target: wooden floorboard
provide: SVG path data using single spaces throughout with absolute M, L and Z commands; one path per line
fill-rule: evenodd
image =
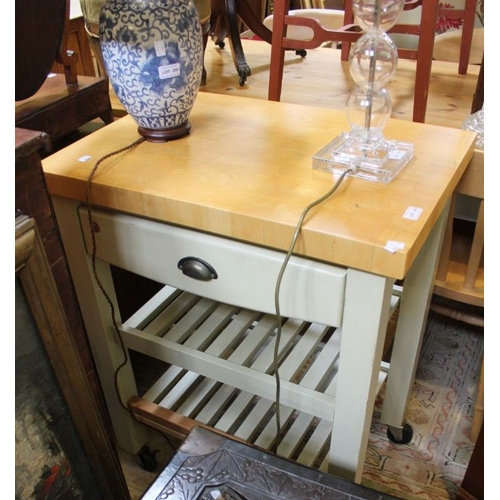
M 347 98 L 354 85 L 349 69 L 348 63 L 340 61 L 340 49 L 322 47 L 314 50 L 308 50 L 305 58 L 295 55 L 295 51 L 287 51 L 285 55 L 285 63 L 281 101 L 286 102 L 335 109 L 344 109 Z M 209 40 L 205 58 L 205 65 L 207 72 L 207 83 L 199 91 L 267 100 L 271 46 L 263 41 L 243 40 L 243 46 L 246 58 L 252 72 L 243 86 L 239 86 L 239 79 L 228 44 L 222 50 Z M 470 112 L 479 73 L 479 66 L 470 65 L 467 75 L 458 75 L 458 63 L 434 61 L 429 89 L 426 123 L 459 128 Z M 400 58 L 394 79 L 386 87 L 390 93 L 393 105 L 392 117 L 411 121 L 413 112 L 413 93 L 416 62 Z M 123 115 L 123 108 L 113 93 L 112 104 L 116 116 Z

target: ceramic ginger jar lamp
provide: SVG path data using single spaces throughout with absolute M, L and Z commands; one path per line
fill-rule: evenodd
M 199 89 L 203 68 L 203 48 L 202 31 L 198 13 L 192 0 L 107 0 L 100 12 L 100 42 L 105 67 L 115 94 L 126 110 L 138 125 L 138 133 L 151 142 L 163 142 L 185 136 L 190 132 L 189 116 Z

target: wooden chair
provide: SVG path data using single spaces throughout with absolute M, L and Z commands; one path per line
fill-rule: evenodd
M 398 57 L 417 60 L 414 96 L 414 110 L 413 121 L 425 122 L 428 91 L 433 55 L 434 40 L 436 33 L 436 22 L 438 17 L 463 18 L 463 26 L 461 39 L 459 65 L 459 74 L 466 74 L 468 67 L 475 21 L 477 0 L 465 0 L 464 9 L 458 9 L 443 7 L 439 1 L 433 0 L 405 0 L 404 10 L 408 11 L 421 7 L 421 19 L 420 24 L 398 24 L 389 32 L 394 33 L 418 36 L 418 45 L 416 49 L 398 49 Z M 352 7 L 353 0 L 345 0 L 345 24 L 355 22 Z M 349 42 L 342 45 L 341 59 L 346 62 L 349 58 Z
M 428 9 L 426 4 L 431 3 L 427 0 L 405 0 L 405 4 L 404 11 L 412 10 L 418 7 L 422 7 L 420 27 L 418 24 L 400 25 L 390 32 L 397 33 L 415 35 L 420 36 L 423 28 L 423 23 L 429 22 L 429 26 L 435 35 L 436 18 L 443 17 L 455 19 L 463 19 L 463 26 L 461 32 L 461 38 L 458 74 L 466 74 L 468 67 L 474 29 L 475 21 L 477 0 L 464 0 L 465 4 L 463 9 L 459 9 L 446 7 L 439 3 L 437 12 L 433 21 L 431 21 L 433 14 Z M 352 4 L 353 0 L 345 0 L 345 15 L 344 24 L 349 24 L 354 22 L 354 16 L 352 8 Z M 349 56 L 350 43 L 342 44 L 342 52 L 341 59 L 347 61 Z M 407 52 L 401 51 L 400 56 L 405 58 L 414 59 L 418 58 L 419 47 L 416 52 Z
M 484 245 L 484 152 L 476 150 L 473 157 L 455 191 L 452 200 L 436 280 L 434 292 L 439 295 L 459 302 L 476 306 L 484 307 L 484 270 L 482 261 Z M 472 237 L 463 232 L 454 230 L 456 201 L 459 195 L 466 195 L 479 200 L 479 209 Z M 468 319 L 458 313 L 454 317 L 464 320 Z M 471 318 L 469 322 L 477 323 Z
M 438 16 L 445 16 L 449 18 L 463 18 L 462 34 L 461 39 L 459 62 L 458 70 L 459 74 L 466 74 L 468 69 L 475 23 L 477 0 L 465 0 L 464 9 L 452 9 L 440 6 L 438 13 Z
M 234 63 L 239 76 L 239 82 L 240 86 L 244 85 L 248 76 L 251 75 L 251 69 L 246 60 L 241 42 L 240 33 L 240 26 L 242 22 L 245 25 L 254 33 L 266 42 L 271 43 L 271 32 L 268 27 L 263 24 L 262 19 L 262 11 L 260 13 L 255 0 L 211 0 L 211 33 L 212 39 L 220 48 L 224 48 L 226 38 L 229 43 Z
M 434 290 L 435 294 L 458 302 L 484 308 L 484 151 L 476 150 L 472 159 L 455 190 L 453 195 L 435 282 Z M 473 234 L 455 230 L 456 199 L 462 194 L 479 200 L 479 206 Z M 483 359 L 479 379 L 471 429 L 471 440 L 475 443 L 483 425 L 484 415 L 484 357 Z M 484 317 L 473 314 L 466 314 L 454 308 L 433 301 L 429 307 L 436 312 L 454 319 L 478 326 L 484 327 Z M 483 57 L 475 93 L 473 97 L 471 112 L 475 113 L 483 107 L 484 97 L 484 57 Z
M 481 307 L 484 307 L 484 265 L 483 261 L 484 243 L 484 152 L 476 150 L 472 160 L 457 187 L 453 196 L 434 288 L 434 294 L 463 303 Z M 454 230 L 456 199 L 461 194 L 471 196 L 480 200 L 479 209 L 472 237 Z M 476 440 L 483 421 L 484 409 L 484 369 L 482 365 L 479 381 L 471 431 L 471 440 Z M 484 328 L 484 318 L 477 315 L 465 313 L 454 308 L 432 301 L 430 308 L 440 314 Z
M 484 241 L 484 152 L 476 150 L 472 160 L 457 187 L 453 196 L 434 288 L 434 294 L 466 304 L 484 307 L 484 265 L 483 261 Z M 459 231 L 454 231 L 456 199 L 461 194 L 470 196 L 480 200 L 479 209 L 472 237 Z M 479 380 L 471 430 L 471 439 L 475 442 L 483 422 L 484 410 L 484 361 L 483 359 Z M 465 313 L 453 307 L 444 305 L 433 301 L 430 308 L 437 313 L 477 326 L 484 327 L 484 318 L 477 315 Z
M 16 38 L 15 127 L 40 131 L 48 134 L 52 142 L 74 131 L 86 123 L 99 118 L 106 124 L 113 122 L 113 116 L 109 93 L 109 84 L 106 77 L 77 76 L 76 65 L 78 54 L 67 50 L 70 0 L 49 0 L 42 2 L 35 0 L 19 0 L 16 4 Z M 55 61 L 64 67 L 64 74 L 51 74 L 51 69 Z
M 308 18 L 289 14 L 290 8 L 290 0 L 275 0 L 274 5 L 271 44 L 270 72 L 268 94 L 268 99 L 272 101 L 279 101 L 281 96 L 285 50 L 294 50 L 298 52 L 319 47 L 322 43 L 331 41 L 342 42 L 355 42 L 362 34 L 357 26 L 353 24 L 344 26 L 338 29 L 328 29 L 322 26 L 316 19 L 309 17 Z M 298 26 L 311 28 L 312 36 L 309 40 L 287 38 L 287 26 Z
M 352 8 L 352 0 L 344 0 L 345 15 L 343 28 L 336 30 L 326 29 L 316 21 L 289 15 L 289 6 L 290 0 L 279 0 L 275 2 L 269 87 L 268 98 L 276 101 L 280 100 L 281 94 L 284 60 L 284 49 L 315 48 L 327 41 L 341 42 L 341 60 L 348 61 L 350 45 L 362 35 L 361 29 L 354 24 L 354 16 Z M 419 36 L 417 49 L 398 49 L 399 58 L 416 59 L 416 68 L 413 115 L 413 121 L 425 122 L 428 93 L 432 62 L 436 22 L 437 17 L 440 12 L 439 0 L 405 0 L 405 10 L 411 10 L 421 6 L 422 10 L 420 24 L 398 24 L 391 29 L 389 33 L 407 34 Z M 460 11 L 467 21 L 464 26 L 461 61 L 468 63 L 474 21 L 476 0 L 466 0 L 466 7 L 465 11 Z M 285 31 L 289 25 L 308 26 L 314 30 L 314 37 L 308 41 L 288 39 Z M 452 10 L 446 10 L 447 14 Z

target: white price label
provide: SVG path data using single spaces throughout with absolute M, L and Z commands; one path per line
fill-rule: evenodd
M 394 150 L 389 153 L 389 157 L 390 159 L 399 160 L 405 157 L 405 152 L 402 150 Z
M 162 40 L 158 41 L 155 41 L 154 43 L 154 47 L 157 58 L 158 57 L 164 56 L 166 54 L 165 45 L 164 41 Z
M 403 217 L 407 219 L 414 220 L 418 220 L 423 211 L 423 209 L 422 208 L 414 207 L 408 207 Z
M 405 246 L 403 242 L 388 240 L 384 248 L 388 251 L 392 253 L 394 253 L 398 250 L 403 250 Z
M 172 78 L 180 75 L 180 63 L 176 63 L 174 64 L 169 65 L 165 66 L 162 66 L 158 68 L 159 74 L 160 79 L 163 79 Z

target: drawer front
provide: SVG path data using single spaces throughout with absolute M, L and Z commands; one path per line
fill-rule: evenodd
M 93 209 L 93 218 L 100 228 L 95 234 L 97 258 L 119 267 L 164 284 L 218 301 L 275 315 L 275 290 L 279 272 L 285 257 L 285 253 L 170 225 L 123 214 Z M 280 311 L 283 316 L 335 326 L 341 325 L 347 271 L 343 268 L 298 257 L 292 256 L 284 273 L 280 289 Z M 193 257 L 209 264 L 216 271 L 217 277 L 206 281 L 190 277 L 179 268 L 178 263 L 186 257 Z M 86 209 L 82 207 L 80 216 L 88 253 L 93 252 Z

